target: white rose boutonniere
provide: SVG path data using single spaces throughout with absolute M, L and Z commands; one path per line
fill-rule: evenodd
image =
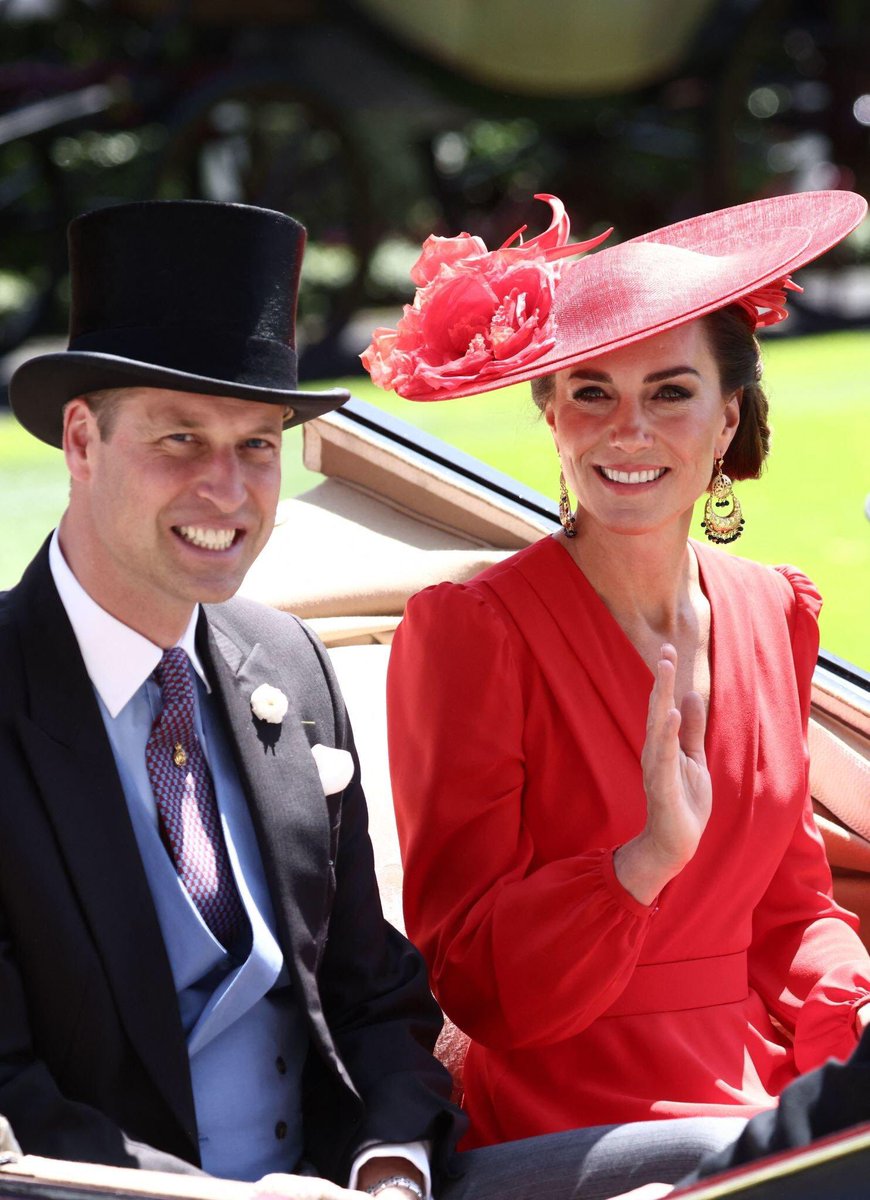
M 354 762 L 351 754 L 347 751 L 316 743 L 311 748 L 325 796 L 344 791 L 354 774 Z
M 288 711 L 288 699 L 280 689 L 265 683 L 258 686 L 251 695 L 251 707 L 255 717 L 270 724 L 280 724 Z

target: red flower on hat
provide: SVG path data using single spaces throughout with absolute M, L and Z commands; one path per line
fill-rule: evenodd
M 437 399 L 438 392 L 476 379 L 498 378 L 544 355 L 555 343 L 552 303 L 561 260 L 599 245 L 611 231 L 585 242 L 567 245 L 570 225 L 561 200 L 543 193 L 534 198 L 549 202 L 553 216 L 548 230 L 527 242 L 511 245 L 526 229 L 525 225 L 492 253 L 480 238 L 465 233 L 449 238 L 430 236 L 424 244 L 410 275 L 417 288 L 413 305 L 406 306 L 396 329 L 378 328 L 361 359 L 375 384 L 416 400 Z
M 797 284 L 787 275 L 778 280 L 737 299 L 734 303 L 745 315 L 753 330 L 779 323 L 787 318 L 786 291 L 802 292 L 803 288 Z

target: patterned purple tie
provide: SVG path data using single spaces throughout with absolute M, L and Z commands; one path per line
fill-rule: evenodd
M 179 877 L 207 925 L 222 944 L 230 947 L 246 925 L 246 917 L 234 880 L 222 832 L 211 774 L 195 731 L 194 685 L 186 652 L 178 646 L 165 651 L 153 674 L 162 692 L 163 708 L 155 721 L 146 746 L 146 761 L 162 830 Z

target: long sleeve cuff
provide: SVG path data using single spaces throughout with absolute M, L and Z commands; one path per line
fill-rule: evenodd
M 406 1144 L 374 1143 L 362 1149 L 353 1162 L 348 1185 L 351 1190 L 356 1188 L 360 1170 L 369 1161 L 376 1158 L 404 1158 L 421 1172 L 423 1179 L 424 1200 L 431 1200 L 431 1172 L 429 1160 L 430 1145 L 426 1140 Z

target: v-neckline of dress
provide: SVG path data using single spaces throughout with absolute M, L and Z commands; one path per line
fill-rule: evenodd
M 582 606 L 572 605 L 568 590 L 558 586 L 558 578 L 552 578 L 552 587 L 545 586 L 540 573 L 533 569 L 525 576 L 554 615 L 558 615 L 568 642 L 573 619 L 578 620 L 578 607 L 587 614 L 596 633 L 594 666 L 605 672 L 612 661 L 632 664 L 632 676 L 638 686 L 633 689 L 644 727 L 649 697 L 654 681 L 653 673 L 631 640 L 608 608 L 566 546 L 561 543 L 555 534 L 535 543 L 534 550 L 551 558 L 556 576 L 564 576 L 583 600 Z M 717 585 L 716 572 L 708 557 L 706 548 L 690 539 L 688 545 L 697 562 L 699 582 L 710 609 L 708 640 L 708 662 L 710 679 L 705 738 L 705 745 L 710 745 L 712 723 L 718 719 L 720 687 L 717 649 L 719 642 L 718 618 L 721 610 L 716 601 Z M 587 644 L 584 653 L 591 648 Z

